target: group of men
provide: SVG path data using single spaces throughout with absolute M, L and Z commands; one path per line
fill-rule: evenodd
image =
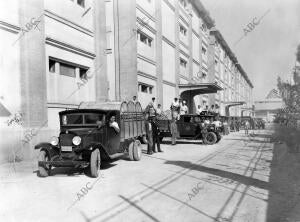
M 208 105 L 205 106 L 205 108 L 202 108 L 201 105 L 198 105 L 197 109 L 196 114 L 201 114 L 201 112 L 206 111 L 212 113 L 219 113 L 219 107 L 216 103 L 216 105 L 211 105 L 210 109 Z

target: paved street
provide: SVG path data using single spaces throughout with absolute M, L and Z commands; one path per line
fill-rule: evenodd
M 90 178 L 79 172 L 56 170 L 53 176 L 45 178 L 36 177 L 36 164 L 27 163 L 17 164 L 14 171 L 13 166 L 1 165 L 1 184 L 0 221 L 131 221 L 198 221 L 254 221 L 280 221 L 276 213 L 283 209 L 281 205 L 283 191 L 279 190 L 280 184 L 273 187 L 272 166 L 278 165 L 285 154 L 280 151 L 273 155 L 275 146 L 270 139 L 272 130 L 258 130 L 250 136 L 245 136 L 243 132 L 233 133 L 223 138 L 220 143 L 212 146 L 206 146 L 196 141 L 178 144 L 177 146 L 172 146 L 166 141 L 162 146 L 164 153 L 159 153 L 149 156 L 145 154 L 140 162 L 133 162 L 126 159 L 120 159 L 111 163 L 104 163 L 100 179 Z M 288 213 L 292 214 L 295 210 L 290 209 Z M 80 191 L 85 186 L 84 193 Z M 294 218 L 298 217 L 296 212 Z

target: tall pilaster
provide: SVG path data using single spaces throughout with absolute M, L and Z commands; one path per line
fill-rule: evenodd
M 96 57 L 95 60 L 95 71 L 96 97 L 96 101 L 104 101 L 108 99 L 108 88 L 107 67 L 107 63 L 105 51 L 107 45 L 106 40 L 106 30 L 105 1 L 94 1 L 94 40 Z
M 38 127 L 47 125 L 47 99 L 46 66 L 45 41 L 45 34 L 44 1 L 36 0 L 20 0 L 19 4 L 20 6 L 20 27 L 23 29 L 28 30 L 29 25 L 34 21 L 40 21 L 37 25 L 37 27 L 34 26 L 27 32 L 20 36 L 20 70 L 21 92 L 21 110 L 24 114 L 24 127 Z
M 179 3 L 178 1 L 174 1 L 175 11 L 175 34 L 174 32 L 175 40 L 175 73 L 176 87 L 175 92 L 176 90 L 176 96 L 179 96 L 179 89 L 178 85 L 180 82 L 179 71 L 180 73 L 179 54 L 179 46 L 180 42 L 179 37 Z
M 118 77 L 120 89 L 119 90 L 119 96 L 120 100 L 130 100 L 136 94 L 138 85 L 137 80 L 137 44 L 136 33 L 137 29 L 136 20 L 136 0 L 116 0 L 118 5 L 117 4 L 118 16 L 118 33 L 117 37 L 119 41 L 118 49 L 119 61 L 119 77 Z
M 163 78 L 163 73 L 162 54 L 162 7 L 162 0 L 157 0 L 155 1 L 156 21 L 156 54 L 156 72 L 157 80 L 156 85 L 157 89 L 157 104 L 161 104 L 163 108 L 163 82 L 162 84 Z

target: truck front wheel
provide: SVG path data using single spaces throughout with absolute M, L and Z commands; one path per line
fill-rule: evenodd
M 209 132 L 204 136 L 203 141 L 205 144 L 212 145 L 216 143 L 217 139 L 217 137 L 215 133 L 213 132 Z
M 51 168 L 51 167 L 50 165 L 47 169 L 47 167 L 41 166 L 39 164 L 38 169 L 38 176 L 41 177 L 45 177 L 49 176 Z M 45 150 L 41 150 L 40 153 L 38 160 L 39 161 L 48 161 L 50 160 L 48 155 L 46 151 Z
M 95 149 L 91 154 L 90 159 L 90 173 L 91 177 L 97 178 L 99 174 L 101 162 L 100 153 L 99 149 Z

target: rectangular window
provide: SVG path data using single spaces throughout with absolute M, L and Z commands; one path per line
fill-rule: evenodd
M 152 46 L 152 43 L 153 39 L 145 34 L 138 30 L 137 34 L 137 38 L 142 42 L 150 47 Z
M 180 65 L 186 68 L 187 66 L 187 61 L 181 58 L 180 59 Z
M 151 94 L 153 93 L 153 86 L 148 85 L 146 84 L 140 83 L 138 84 L 139 88 L 138 86 L 140 92 Z
M 180 25 L 179 29 L 180 27 L 180 33 L 182 33 L 185 37 L 187 33 L 187 30 L 184 26 L 180 24 L 179 27 Z
M 207 31 L 207 27 L 206 24 L 203 23 L 201 26 L 201 30 L 205 32 Z
M 49 59 L 49 72 L 54 73 L 55 73 L 55 63 L 57 62 L 53 61 L 55 60 Z
M 87 80 L 87 73 L 88 69 L 82 68 L 81 69 L 80 67 L 79 72 L 80 79 L 84 79 Z
M 148 92 L 147 88 L 149 88 L 145 85 L 141 85 L 141 92 L 147 93 Z
M 71 77 L 74 77 L 75 79 L 76 75 L 75 71 L 76 67 L 68 64 L 60 63 L 60 74 L 63 75 Z
M 85 0 L 77 0 L 77 4 L 84 8 L 85 6 Z

